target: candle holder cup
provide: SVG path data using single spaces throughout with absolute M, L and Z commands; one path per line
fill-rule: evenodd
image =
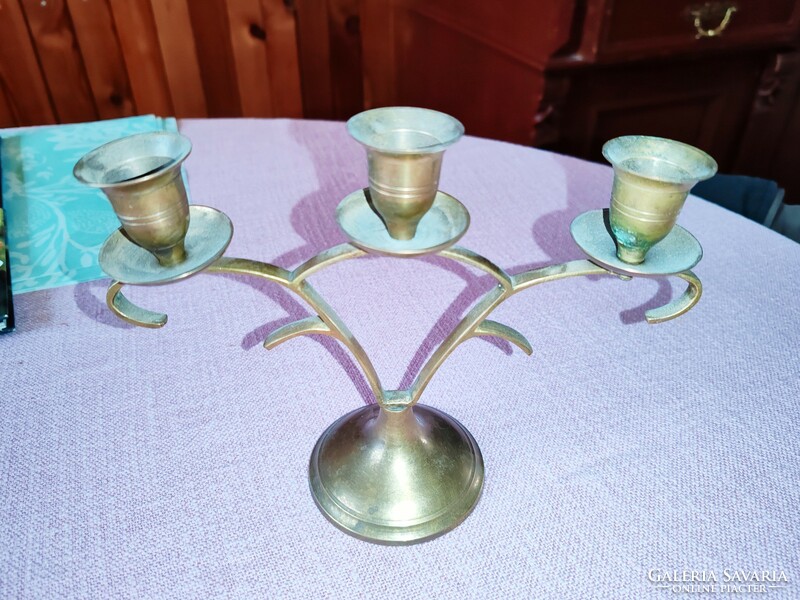
M 603 148 L 603 155 L 612 165 L 615 172 L 610 209 L 610 226 L 617 245 L 617 257 L 628 264 L 641 264 L 649 250 L 671 232 L 691 188 L 700 181 L 710 178 L 716 173 L 717 164 L 709 155 L 690 145 L 663 138 L 647 136 L 623 136 L 608 141 Z
M 181 171 L 182 164 L 191 151 L 191 143 L 184 135 L 168 132 L 153 132 L 134 135 L 105 144 L 82 157 L 74 168 L 74 176 L 84 184 L 101 189 L 109 200 L 127 236 L 136 244 L 154 255 L 161 266 L 169 267 L 182 263 L 186 258 L 184 241 L 189 227 L 190 215 L 187 193 Z
M 419 222 L 430 209 L 437 193 L 444 150 L 457 141 L 464 133 L 463 125 L 453 117 L 437 111 L 411 107 L 387 107 L 362 112 L 349 120 L 347 126 L 350 135 L 366 148 L 368 158 L 369 200 L 375 210 L 381 217 L 391 237 L 398 240 L 410 240 L 415 236 Z
M 402 107 L 368 111 L 348 121 L 349 132 L 368 148 L 369 190 L 352 192 L 339 205 L 336 220 L 351 241 L 323 251 L 290 271 L 269 263 L 222 256 L 233 230 L 225 214 L 208 207 L 192 206 L 192 228 L 186 233 L 185 191 L 178 172 L 190 146 L 180 135 L 126 138 L 93 151 L 78 163 L 74 174 L 85 183 L 104 189 L 133 242 L 117 231 L 108 238 L 99 258 L 102 268 L 114 278 L 107 292 L 107 304 L 118 317 L 142 327 L 162 327 L 167 316 L 135 306 L 121 293 L 124 285 L 166 283 L 202 271 L 256 277 L 282 286 L 306 301 L 313 314 L 272 331 L 263 343 L 267 350 L 301 335 L 329 335 L 345 345 L 361 368 L 376 401 L 341 417 L 321 434 L 310 457 L 308 473 L 311 495 L 322 513 L 336 526 L 354 536 L 377 543 L 408 544 L 433 538 L 455 527 L 468 516 L 479 500 L 484 480 L 484 462 L 476 440 L 461 423 L 437 409 L 419 404 L 419 399 L 442 364 L 459 345 L 475 337 L 501 337 L 530 355 L 533 349 L 524 335 L 507 325 L 488 319 L 495 309 L 514 294 L 543 283 L 584 275 L 610 275 L 626 280 L 633 277 L 675 275 L 689 284 L 683 295 L 664 306 L 647 311 L 646 319 L 653 324 L 683 315 L 699 301 L 703 285 L 690 270 L 703 254 L 698 242 L 679 226 L 672 236 L 639 267 L 618 259 L 601 210 L 585 212 L 572 222 L 572 235 L 587 257 L 512 275 L 483 256 L 455 244 L 470 224 L 468 211 L 458 200 L 437 190 L 443 150 L 464 133 L 459 121 L 435 111 Z M 466 314 L 428 358 L 407 390 L 385 389 L 369 357 L 353 334 L 307 279 L 336 263 L 370 254 L 403 257 L 433 254 L 481 271 L 497 282 Z M 637 233 L 630 251 L 641 249 L 669 230 L 692 181 L 711 173 L 713 162 L 703 154 L 678 148 L 689 162 L 682 167 L 646 163 L 636 143 L 611 142 L 605 147 L 617 171 L 612 209 L 619 239 L 628 229 Z M 176 259 L 184 235 L 189 257 L 177 266 L 163 263 Z M 162 264 L 152 260 L 136 244 L 155 252 Z M 654 143 L 663 151 L 677 148 L 664 140 Z M 646 205 L 638 190 L 643 190 L 654 203 Z M 370 198 L 383 224 L 367 203 Z

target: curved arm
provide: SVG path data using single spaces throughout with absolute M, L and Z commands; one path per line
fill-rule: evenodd
M 126 284 L 113 280 L 107 291 L 106 298 L 107 304 L 113 313 L 126 322 L 145 328 L 159 328 L 164 326 L 168 319 L 166 314 L 152 311 L 139 307 L 130 302 L 121 292 L 122 287 Z M 212 272 L 228 271 L 261 277 L 288 287 L 291 282 L 291 273 L 274 265 L 249 260 L 223 257 L 208 267 L 207 271 Z
M 147 328 L 162 328 L 166 323 L 168 318 L 166 314 L 150 311 L 137 306 L 132 303 L 121 293 L 121 289 L 125 284 L 113 280 L 107 291 L 106 298 L 107 304 L 112 312 L 119 318 L 134 325 Z
M 503 287 L 498 285 L 485 295 L 467 314 L 451 333 L 439 346 L 424 365 L 411 387 L 410 405 L 416 404 L 433 376 L 441 365 L 457 346 L 474 336 L 475 329 L 498 305 L 510 295 Z
M 205 270 L 211 273 L 230 273 L 258 277 L 278 284 L 296 293 L 318 314 L 287 325 L 273 332 L 265 342 L 265 347 L 271 348 L 286 340 L 302 335 L 323 334 L 336 338 L 348 348 L 361 367 L 377 401 L 382 404 L 384 400 L 384 392 L 375 369 L 361 345 L 334 311 L 305 279 L 324 268 L 347 259 L 363 256 L 365 252 L 348 244 L 343 244 L 327 250 L 310 259 L 291 272 L 278 266 L 249 259 L 221 257 Z M 167 322 L 167 315 L 140 308 L 128 301 L 120 291 L 124 284 L 114 281 L 107 291 L 107 302 L 111 310 L 120 318 L 135 325 L 152 328 L 162 327 Z
M 410 403 L 415 404 L 440 366 L 462 342 L 481 334 L 479 328 L 493 310 L 512 295 L 534 285 L 548 281 L 570 277 L 594 274 L 608 274 L 610 273 L 587 260 L 577 260 L 559 265 L 544 267 L 509 277 L 511 285 L 507 288 L 501 284 L 491 290 L 469 311 L 451 333 L 434 352 L 422 368 L 412 385 Z M 479 262 L 484 265 L 490 261 L 475 261 L 470 263 L 477 267 Z
M 613 275 L 625 280 L 631 280 L 630 276 L 612 272 L 587 260 L 576 260 L 564 264 L 545 267 L 516 275 L 512 277 L 514 284 L 514 294 L 537 284 L 573 276 L 590 275 Z M 684 280 L 689 284 L 685 292 L 677 299 L 661 307 L 649 310 L 645 314 L 646 321 L 650 324 L 656 324 L 676 318 L 691 310 L 699 301 L 702 294 L 702 283 L 691 270 L 673 275 Z
M 291 287 L 292 273 L 280 267 L 267 263 L 248 259 L 225 257 L 221 257 L 209 266 L 205 271 L 211 273 L 226 273 L 239 274 L 262 278 L 286 287 Z
M 270 350 L 282 343 L 296 337 L 315 334 L 320 335 L 330 335 L 334 334 L 319 316 L 310 316 L 306 318 L 292 322 L 277 329 L 271 333 L 263 343 L 264 348 Z
M 329 249 L 311 258 L 292 271 L 267 263 L 247 259 L 222 257 L 207 268 L 208 272 L 240 274 L 259 277 L 283 286 L 299 295 L 318 314 L 285 325 L 271 333 L 264 342 L 265 347 L 270 349 L 287 340 L 303 335 L 326 335 L 336 338 L 348 348 L 361 367 L 376 399 L 380 405 L 391 410 L 401 410 L 416 403 L 435 373 L 451 353 L 463 342 L 474 337 L 497 336 L 515 344 L 527 354 L 532 352 L 530 344 L 524 336 L 512 328 L 488 319 L 491 312 L 512 295 L 541 283 L 584 275 L 612 275 L 628 281 L 632 277 L 609 271 L 585 259 L 535 269 L 512 276 L 489 260 L 465 248 L 455 247 L 439 252 L 441 256 L 472 266 L 492 275 L 498 282 L 463 318 L 425 363 L 409 390 L 383 390 L 376 371 L 364 349 L 335 312 L 305 279 L 311 275 L 335 263 L 365 255 L 364 251 L 346 243 Z M 121 293 L 122 283 L 113 281 L 107 292 L 107 302 L 112 311 L 123 320 L 139 326 L 153 328 L 163 327 L 167 320 L 167 315 L 136 307 Z M 689 284 L 682 296 L 666 305 L 649 311 L 645 315 L 648 323 L 659 323 L 680 316 L 697 304 L 702 293 L 702 284 L 693 272 L 675 274 Z
M 339 262 L 349 259 L 364 256 L 366 252 L 349 244 L 345 243 L 328 249 L 309 259 L 293 270 L 290 275 L 291 283 L 298 284 L 311 275 L 327 267 Z
M 440 251 L 439 255 L 476 268 L 482 270 L 497 279 L 503 288 L 510 290 L 513 286 L 512 277 L 503 269 L 488 259 L 468 249 L 458 246 L 453 247 Z
M 486 319 L 484 319 L 473 331 L 472 337 L 488 336 L 499 337 L 518 346 L 524 353 L 530 356 L 533 351 L 529 341 L 521 334 L 512 328 L 500 323 Z
M 307 261 L 291 272 L 267 263 L 245 259 L 223 257 L 209 267 L 210 272 L 224 272 L 262 277 L 286 287 L 300 296 L 316 312 L 328 331 L 323 331 L 318 327 L 311 327 L 306 319 L 284 326 L 282 333 L 276 332 L 265 341 L 265 346 L 272 347 L 283 341 L 300 335 L 323 334 L 336 338 L 348 348 L 360 366 L 378 403 L 383 403 L 384 391 L 376 371 L 364 349 L 335 312 L 305 279 L 311 274 L 319 271 L 325 267 L 347 259 L 362 256 L 366 253 L 346 243 L 327 250 Z
M 686 313 L 698 303 L 702 294 L 702 283 L 692 271 L 687 271 L 674 275 L 684 280 L 689 284 L 686 290 L 679 298 L 668 304 L 658 308 L 649 310 L 645 313 L 645 317 L 648 323 L 653 324 L 659 323 L 673 319 Z
M 411 395 L 407 402 L 411 405 L 416 403 L 433 376 L 441 365 L 459 345 L 470 338 L 482 335 L 496 335 L 515 343 L 530 355 L 530 343 L 513 329 L 486 319 L 490 313 L 512 295 L 541 283 L 579 276 L 596 275 L 612 275 L 624 280 L 631 280 L 630 276 L 614 273 L 587 260 L 582 259 L 536 269 L 510 276 L 511 288 L 503 287 L 501 275 L 494 275 L 502 283 L 488 292 L 462 319 L 450 335 L 441 343 L 421 369 L 411 388 Z M 688 311 L 699 301 L 702 291 L 701 281 L 690 271 L 675 275 L 688 282 L 689 286 L 680 298 L 664 306 L 648 311 L 645 316 L 649 324 L 659 323 L 678 317 Z M 460 252 L 457 257 L 451 250 L 440 253 L 490 272 L 492 263 L 476 255 L 470 256 Z
M 384 397 L 384 392 L 378 375 L 365 350 L 335 312 L 307 282 L 303 281 L 295 290 L 319 315 L 322 320 L 332 331 L 331 335 L 337 339 L 345 345 L 360 365 L 378 403 L 383 403 Z
M 594 275 L 614 275 L 626 280 L 631 279 L 628 276 L 618 275 L 607 270 L 585 259 L 580 260 L 576 260 L 557 265 L 548 266 L 528 271 L 512 276 L 513 286 L 513 293 L 517 293 L 538 284 L 570 277 Z

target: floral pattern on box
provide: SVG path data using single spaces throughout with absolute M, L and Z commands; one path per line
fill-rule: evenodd
M 101 191 L 87 187 L 77 182 L 72 175 L 73 166 L 82 155 L 96 147 L 120 137 L 150 131 L 178 131 L 175 119 L 150 115 L 87 123 L 1 131 L 0 160 L 2 164 L 2 197 L 5 211 L 13 290 L 15 294 L 99 279 L 105 276 L 98 264 L 99 249 L 109 234 L 119 227 L 119 223 L 109 203 Z

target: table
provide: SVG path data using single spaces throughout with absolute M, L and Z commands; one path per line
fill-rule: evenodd
M 800 245 L 698 198 L 690 198 L 679 221 L 701 240 L 706 257 L 695 269 L 706 288 L 697 308 L 675 321 L 649 326 L 642 314 L 683 292 L 681 280 L 593 278 L 564 280 L 521 293 L 500 307 L 492 318 L 520 329 L 534 346 L 532 358 L 505 344 L 474 340 L 459 348 L 432 381 L 422 400 L 458 418 L 474 434 L 484 454 L 487 482 L 475 512 L 452 533 L 411 548 L 377 546 L 349 537 L 331 526 L 316 508 L 308 491 L 307 462 L 316 439 L 334 419 L 370 400 L 368 387 L 346 352 L 329 339 L 298 338 L 268 353 L 260 345 L 270 331 L 307 313 L 299 300 L 273 285 L 232 276 L 203 274 L 163 287 L 127 288 L 133 302 L 171 315 L 164 330 L 136 329 L 114 318 L 103 303 L 107 280 L 21 295 L 16 301 L 18 331 L 0 339 L 3 375 L 0 379 L 0 596 L 6 598 L 622 598 L 660 598 L 675 595 L 655 581 L 676 570 L 713 571 L 723 584 L 723 571 L 784 571 L 790 583 L 769 590 L 768 597 L 800 597 L 800 491 Z M 339 123 L 281 120 L 186 120 L 179 127 L 195 144 L 187 168 L 194 203 L 216 206 L 231 216 L 236 229 L 228 253 L 289 267 L 344 239 L 332 216 L 340 198 L 367 184 L 364 153 Z M 613 173 L 604 166 L 524 147 L 467 137 L 445 155 L 441 186 L 471 210 L 472 226 L 460 243 L 514 271 L 583 257 L 569 236 L 569 224 L 580 212 L 607 205 Z M 386 387 L 406 384 L 471 303 L 494 284 L 484 275 L 439 259 L 367 258 L 346 262 L 316 276 L 314 282 L 371 355 Z

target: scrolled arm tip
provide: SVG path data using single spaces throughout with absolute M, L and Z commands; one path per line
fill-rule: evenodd
M 530 343 L 525 336 L 516 330 L 508 326 L 495 321 L 485 319 L 479 323 L 472 333 L 471 337 L 479 337 L 483 336 L 494 337 L 498 337 L 514 344 L 522 350 L 526 355 L 530 356 L 533 351 Z
M 124 284 L 114 280 L 108 289 L 106 297 L 107 304 L 112 312 L 121 319 L 136 326 L 148 328 L 162 328 L 167 322 L 168 318 L 166 314 L 152 311 L 139 307 L 131 302 L 120 292 Z
M 280 344 L 293 338 L 304 335 L 321 335 L 336 336 L 331 329 L 319 316 L 314 315 L 285 325 L 274 331 L 267 337 L 263 345 L 268 351 Z
M 693 308 L 699 301 L 702 294 L 702 284 L 699 278 L 691 271 L 687 271 L 675 275 L 688 283 L 686 291 L 677 299 L 661 307 L 649 310 L 645 314 L 646 321 L 650 324 L 655 324 L 667 321 L 678 317 L 684 314 Z

